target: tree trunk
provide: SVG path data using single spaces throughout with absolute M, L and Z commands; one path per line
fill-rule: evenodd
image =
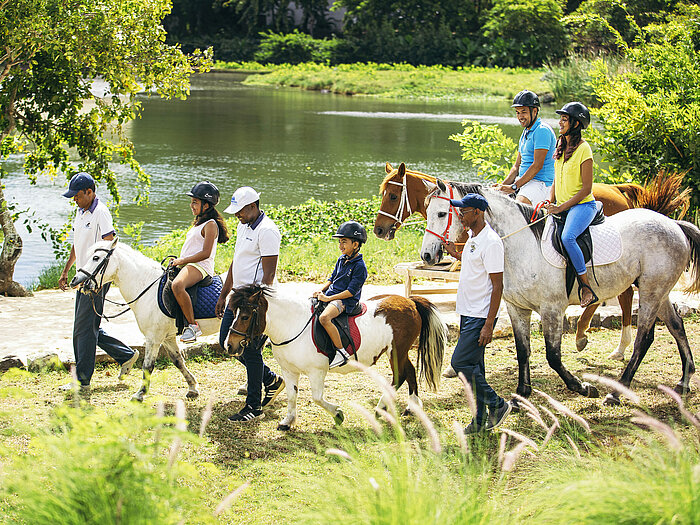
M 4 235 L 4 239 L 0 256 L 0 294 L 10 296 L 21 297 L 34 295 L 18 283 L 13 280 L 14 269 L 17 260 L 22 252 L 22 240 L 17 232 L 5 199 L 2 184 L 0 184 L 0 225 Z

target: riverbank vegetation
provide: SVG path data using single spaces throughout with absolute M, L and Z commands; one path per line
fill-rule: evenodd
M 57 391 L 68 375 L 62 370 L 31 373 L 14 369 L 0 376 L 0 522 L 37 524 L 128 523 L 244 523 L 505 524 L 576 523 L 695 524 L 700 511 L 700 430 L 691 422 L 699 416 L 700 404 L 696 393 L 680 400 L 656 388 L 658 384 L 674 385 L 680 366 L 675 343 L 665 328 L 657 328 L 654 343 L 632 386 L 637 396 L 614 408 L 567 391 L 547 363 L 541 333 L 533 333 L 532 376 L 534 405 L 508 417 L 501 431 L 464 439 L 460 432 L 472 416 L 463 386 L 457 379 L 443 380 L 438 392 L 421 391 L 425 418 L 399 416 L 396 426 L 370 413 L 384 388 L 363 373 L 328 376 L 326 398 L 341 404 L 347 416 L 342 427 L 336 427 L 326 412 L 312 402 L 307 379 L 300 380 L 297 427 L 287 434 L 275 430 L 286 409 L 284 392 L 265 412 L 265 419 L 234 427 L 226 417 L 238 410 L 244 398 L 235 395 L 236 386 L 245 381 L 245 370 L 236 360 L 213 354 L 187 363 L 200 385 L 201 397 L 183 404 L 186 387 L 177 368 L 161 361 L 151 379 L 151 393 L 142 406 L 127 401 L 141 379 L 136 370 L 122 383 L 116 382 L 117 365 L 102 365 L 93 378 L 92 395 L 80 401 Z M 617 344 L 618 330 L 600 330 L 592 334 L 590 347 L 576 354 L 573 334 L 564 334 L 562 360 L 573 373 L 617 377 L 621 364 L 605 360 L 606 348 Z M 495 339 L 486 352 L 490 384 L 507 397 L 515 387 L 515 350 L 512 338 Z M 700 345 L 700 323 L 686 319 L 686 329 L 692 348 Z M 406 406 L 406 387 L 397 391 L 397 414 Z M 392 374 L 385 358 L 374 368 L 385 378 Z M 266 349 L 265 360 L 277 371 L 277 365 Z M 564 403 L 562 407 L 536 391 L 541 391 Z

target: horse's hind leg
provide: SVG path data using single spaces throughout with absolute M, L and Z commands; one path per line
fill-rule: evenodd
M 326 374 L 326 370 L 320 370 L 316 369 L 308 372 L 308 375 L 313 398 L 314 402 L 326 410 L 333 418 L 337 425 L 341 424 L 344 420 L 344 414 L 337 405 L 334 405 L 326 401 L 323 396 L 324 392 L 324 383 Z
M 624 354 L 626 349 L 630 344 L 632 340 L 631 316 L 634 292 L 633 288 L 630 287 L 617 297 L 618 298 L 622 312 L 622 325 L 620 342 L 618 348 L 608 355 L 608 359 L 618 360 L 620 361 L 624 360 Z
M 576 347 L 578 351 L 584 350 L 587 345 L 588 341 L 586 333 L 589 328 L 593 316 L 599 305 L 599 303 L 592 304 L 585 308 L 577 323 L 576 340 Z
M 150 385 L 150 379 L 154 369 L 155 363 L 160 347 L 160 341 L 155 341 L 152 339 L 146 339 L 145 348 L 145 354 L 142 367 L 143 371 L 143 376 L 142 383 L 137 392 L 132 396 L 131 400 L 142 402 L 146 393 L 148 392 Z
M 684 328 L 683 320 L 679 313 L 673 304 L 667 299 L 660 309 L 658 316 L 666 325 L 669 331 L 676 341 L 679 350 L 682 366 L 682 378 L 676 386 L 675 391 L 681 394 L 687 394 L 690 390 L 690 380 L 695 371 L 695 366 L 692 354 Z
M 199 396 L 198 385 L 196 380 L 186 366 L 184 358 L 174 338 L 168 338 L 164 344 L 169 355 L 175 365 L 181 372 L 188 384 L 189 389 L 186 395 L 187 399 L 193 399 Z
M 287 396 L 287 413 L 285 417 L 278 425 L 277 430 L 289 431 L 296 420 L 296 412 L 298 388 L 299 374 L 282 369 L 281 373 L 284 378 Z
M 393 374 L 393 380 L 392 385 L 396 391 L 407 381 L 409 390 L 409 399 L 418 406 L 422 407 L 422 402 L 418 396 L 418 385 L 415 368 L 408 356 L 408 348 L 401 351 L 398 350 L 396 344 L 394 344 L 390 357 L 391 366 Z M 376 408 L 383 410 L 387 410 L 386 394 L 382 394 Z M 403 416 L 411 415 L 410 408 L 407 407 L 402 414 Z

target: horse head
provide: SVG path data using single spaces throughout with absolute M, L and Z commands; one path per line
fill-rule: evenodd
M 272 292 L 268 286 L 252 284 L 235 290 L 231 296 L 228 306 L 236 316 L 229 330 L 227 345 L 229 352 L 235 357 L 241 355 L 244 349 L 253 339 L 262 335 L 266 327 L 266 316 L 268 307 L 267 296 Z
M 463 240 L 466 232 L 460 222 L 458 212 L 450 203 L 450 199 L 457 199 L 462 197 L 460 190 L 450 183 L 437 179 L 435 189 L 425 197 L 427 219 L 426 230 L 420 251 L 422 260 L 427 264 L 437 264 L 442 259 L 443 251 L 443 242 L 457 242 Z
M 117 246 L 118 238 L 116 237 L 111 241 L 101 241 L 96 243 L 91 247 L 87 263 L 76 270 L 76 274 L 69 284 L 73 288 L 81 287 L 88 291 L 100 289 L 102 285 L 113 281 L 117 266 L 111 258 Z

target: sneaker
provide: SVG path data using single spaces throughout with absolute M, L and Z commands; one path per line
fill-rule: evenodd
M 465 435 L 472 435 L 482 433 L 486 431 L 486 425 L 482 424 L 478 424 L 474 419 L 464 430 Z
M 285 387 L 285 382 L 283 378 L 278 375 L 274 381 L 268 386 L 267 384 L 265 387 L 265 391 L 264 396 L 262 400 L 261 406 L 264 407 L 272 403 L 279 394 Z
M 191 324 L 185 328 L 180 338 L 180 341 L 187 343 L 195 342 L 198 336 L 202 335 L 201 329 L 200 329 L 198 324 L 194 323 L 196 324 Z
M 227 417 L 231 422 L 244 423 L 263 418 L 264 416 L 262 409 L 253 409 L 250 405 L 246 405 L 239 412 Z
M 491 430 L 494 429 L 500 425 L 510 413 L 512 409 L 512 404 L 508 401 L 504 401 L 504 404 L 500 408 L 496 410 L 491 412 L 489 416 L 489 421 L 486 427 L 487 430 Z
M 343 349 L 336 349 L 335 355 L 333 359 L 329 365 L 329 369 L 333 369 L 333 368 L 345 365 L 350 357 L 350 355 Z
M 130 373 L 135 363 L 139 359 L 140 354 L 138 350 L 134 350 L 134 353 L 132 357 L 122 364 L 120 372 L 118 379 L 121 380 Z
M 450 366 L 443 372 L 442 377 L 447 378 L 453 378 L 457 377 L 457 373 L 456 372 L 453 368 L 454 367 Z

